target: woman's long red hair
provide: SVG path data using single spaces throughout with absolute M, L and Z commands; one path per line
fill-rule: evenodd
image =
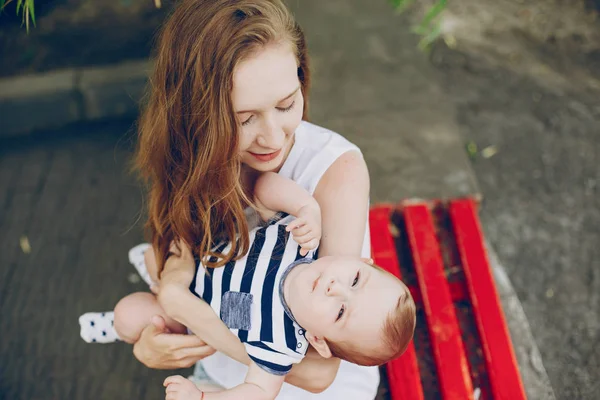
M 241 185 L 241 166 L 238 154 L 238 135 L 239 125 L 232 105 L 231 94 L 234 69 L 238 63 L 269 43 L 288 43 L 297 56 L 299 78 L 304 96 L 306 114 L 309 82 L 307 51 L 303 32 L 280 0 L 183 0 L 177 7 L 163 28 L 157 44 L 154 72 L 150 80 L 147 102 L 139 122 L 139 137 L 134 166 L 148 186 L 149 193 L 147 230 L 150 234 L 160 272 L 167 257 L 171 241 L 181 239 L 191 246 L 195 254 L 210 267 L 217 267 L 246 253 L 249 247 L 248 228 L 244 212 L 249 200 Z M 215 254 L 211 249 L 221 240 L 228 240 L 233 244 L 226 253 Z

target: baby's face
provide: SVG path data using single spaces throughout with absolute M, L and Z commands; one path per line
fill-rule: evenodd
M 375 349 L 381 346 L 382 327 L 390 312 L 395 309 L 399 299 L 405 292 L 405 286 L 396 278 L 354 257 L 323 257 L 311 264 L 301 265 L 292 270 L 288 277 L 290 281 L 286 296 L 286 301 L 298 323 L 307 331 L 314 335 L 327 338 L 329 341 L 355 343 L 362 348 Z

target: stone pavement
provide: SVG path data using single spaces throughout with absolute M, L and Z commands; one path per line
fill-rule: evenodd
M 141 240 L 139 217 L 142 203 L 140 189 L 125 171 L 131 143 L 123 137 L 129 124 L 104 125 L 101 129 L 88 126 L 62 133 L 11 141 L 3 140 L 0 146 L 0 199 L 2 203 L 0 252 L 2 261 L 0 272 L 0 313 L 2 320 L 0 399 L 124 399 L 159 398 L 161 377 L 166 373 L 146 369 L 134 359 L 124 344 L 103 347 L 87 345 L 79 337 L 77 317 L 85 311 L 110 309 L 120 297 L 134 290 L 142 290 L 144 285 L 131 283 L 129 277 L 133 271 L 127 264 L 127 249 Z M 146 397 L 146 382 L 158 382 L 152 396 Z M 20 245 L 21 238 L 27 238 L 31 249 L 27 255 Z
M 141 240 L 142 193 L 134 178 L 125 172 L 133 141 L 131 120 L 101 124 L 76 126 L 56 132 L 43 132 L 34 136 L 0 140 L 0 258 L 0 314 L 3 318 L 3 339 L 0 343 L 0 395 L 8 399 L 162 399 L 161 381 L 169 372 L 148 370 L 134 359 L 128 346 L 122 344 L 102 346 L 88 345 L 79 339 L 77 317 L 84 311 L 109 309 L 122 295 L 145 287 L 136 280 L 126 258 L 127 250 Z M 395 15 L 385 2 L 302 0 L 291 5 L 308 36 L 314 69 L 314 83 L 311 100 L 311 120 L 342 133 L 361 147 L 369 164 L 372 181 L 372 202 L 396 201 L 406 197 L 441 198 L 479 193 L 470 165 L 462 149 L 463 141 L 456 126 L 454 106 L 449 102 L 434 67 L 416 48 L 416 41 L 407 28 L 408 21 Z M 537 351 L 531 341 L 526 341 L 521 368 L 531 370 L 530 354 Z M 548 386 L 542 366 L 541 371 L 528 376 L 539 386 Z M 519 301 L 507 291 L 509 301 Z M 24 243 L 26 238 L 31 248 L 29 253 Z

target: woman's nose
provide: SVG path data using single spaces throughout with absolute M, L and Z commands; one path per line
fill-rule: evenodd
M 283 145 L 285 133 L 284 133 L 282 128 L 277 124 L 275 119 L 271 117 L 266 117 L 260 133 L 259 133 L 257 137 L 257 142 L 261 147 L 265 147 L 274 150 L 279 150 Z

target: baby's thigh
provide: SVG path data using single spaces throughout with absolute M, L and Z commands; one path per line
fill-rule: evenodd
M 115 307 L 114 314 L 114 327 L 120 338 L 124 341 L 130 343 L 134 343 L 138 340 L 140 335 L 144 328 L 150 324 L 151 318 L 156 315 L 166 316 L 162 308 L 153 294 L 145 292 L 138 292 L 129 295 L 120 300 Z

